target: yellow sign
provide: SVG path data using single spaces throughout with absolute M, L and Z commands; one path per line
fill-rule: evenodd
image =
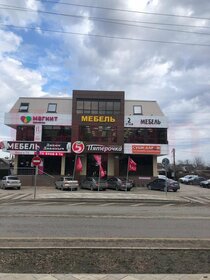
M 113 119 L 113 116 L 81 116 L 81 121 L 84 122 L 94 122 L 105 123 L 110 122 L 108 123 L 112 122 L 112 123 L 116 121 L 114 117 Z

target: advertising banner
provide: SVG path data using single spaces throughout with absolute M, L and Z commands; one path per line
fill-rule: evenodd
M 145 154 L 156 155 L 160 155 L 161 150 L 160 147 L 161 146 L 147 145 L 132 145 L 132 154 Z
M 42 142 L 16 141 L 8 141 L 6 145 L 6 150 L 9 151 L 13 152 L 13 154 L 23 154 L 32 154 L 28 152 L 32 152 L 32 153 L 38 150 L 41 152 L 61 152 L 66 153 L 71 152 L 71 143 L 67 142 Z

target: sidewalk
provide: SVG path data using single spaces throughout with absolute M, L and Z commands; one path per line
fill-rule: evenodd
M 123 274 L 2 274 L 4 273 L 0 274 L 0 280 L 195 280 L 210 279 L 210 274 L 127 274 L 129 275 Z
M 38 189 L 36 194 L 36 198 L 37 200 L 42 199 L 69 199 L 92 200 L 96 200 L 101 201 L 99 200 L 113 201 L 115 200 L 127 202 L 125 201 L 136 201 L 143 202 L 141 201 L 154 202 L 159 202 L 180 203 L 184 203 L 188 202 L 187 200 L 181 197 L 177 196 L 175 196 L 173 192 L 158 192 L 154 194 L 149 193 L 151 192 L 144 193 L 144 191 L 134 192 L 118 192 L 112 191 L 114 192 L 100 191 L 101 192 L 95 191 L 60 191 L 54 190 L 46 192 L 43 191 Z

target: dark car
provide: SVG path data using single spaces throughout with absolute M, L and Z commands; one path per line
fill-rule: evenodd
M 110 177 L 107 181 L 107 188 L 109 189 L 113 189 L 119 191 L 117 190 L 130 191 L 133 187 L 133 182 L 128 180 L 125 179 L 127 178 L 121 178 L 121 179 L 117 177 Z
M 210 188 L 210 179 L 206 180 L 200 182 L 200 186 L 202 186 L 204 188 Z
M 87 177 L 87 178 L 83 180 L 80 184 L 80 188 L 82 189 L 99 190 L 106 190 L 107 186 L 107 181 L 102 179 L 91 177 Z
M 166 191 L 166 185 L 167 187 L 167 191 L 171 191 L 171 190 L 175 192 L 180 189 L 180 187 L 179 182 L 176 181 L 171 179 L 165 178 L 167 179 L 162 178 L 158 178 L 153 181 L 147 184 L 148 189 L 151 190 L 159 190 Z
M 200 185 L 200 181 L 201 182 L 206 180 L 206 178 L 199 176 L 196 177 L 191 180 L 190 180 L 189 184 L 194 185 Z

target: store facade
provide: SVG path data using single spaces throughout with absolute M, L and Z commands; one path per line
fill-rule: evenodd
M 14 129 L 14 141 L 7 141 L 5 149 L 15 156 L 14 171 L 18 174 L 33 175 L 34 170 L 31 162 L 34 155 L 37 151 L 42 159 L 42 174 L 60 175 L 73 174 L 75 170 L 75 158 L 80 157 L 83 169 L 76 177 L 93 176 L 99 176 L 99 171 L 98 164 L 95 159 L 95 155 L 100 155 L 102 165 L 106 176 L 118 176 L 125 177 L 127 173 L 128 158 L 132 158 L 137 164 L 136 172 L 132 172 L 132 176 L 137 177 L 151 177 L 157 175 L 157 157 L 168 153 L 167 127 L 168 128 L 167 120 L 158 105 L 156 101 L 125 100 L 125 93 L 122 91 L 90 91 L 74 90 L 71 98 L 19 98 L 10 111 L 5 114 L 5 125 L 9 126 Z

